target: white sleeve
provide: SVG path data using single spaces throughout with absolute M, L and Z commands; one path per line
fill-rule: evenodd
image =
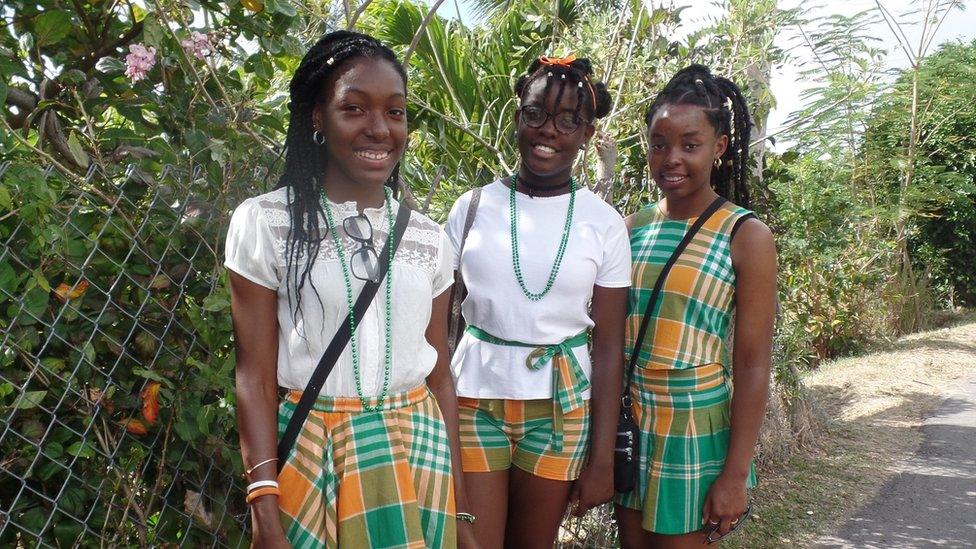
M 629 237 L 624 220 L 614 211 L 612 220 L 605 233 L 603 261 L 598 270 L 595 285 L 610 288 L 631 286 L 631 254 Z
M 432 296 L 436 297 L 449 288 L 454 282 L 454 271 L 453 262 L 456 258 L 453 244 L 446 231 L 440 231 L 441 241 L 439 248 L 439 254 L 438 263 L 432 281 Z
M 460 248 L 464 225 L 473 192 L 469 190 L 455 201 L 449 214 L 447 222 L 445 226 L 445 231 L 451 243 L 451 265 L 454 270 L 458 269 L 459 263 L 459 259 L 458 251 Z
M 277 290 L 281 282 L 275 247 L 275 239 L 261 207 L 256 199 L 248 199 L 236 208 L 231 219 L 225 243 L 225 267 L 251 281 L 272 290 Z

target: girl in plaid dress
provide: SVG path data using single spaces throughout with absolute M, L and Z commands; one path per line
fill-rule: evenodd
M 649 169 L 664 198 L 628 218 L 633 264 L 633 281 L 624 350 L 639 353 L 631 391 L 636 419 L 641 431 L 638 484 L 631 492 L 617 494 L 615 508 L 623 548 L 653 547 L 677 548 L 702 546 L 726 535 L 747 516 L 747 488 L 755 483 L 752 458 L 764 412 L 769 380 L 776 288 L 776 255 L 771 231 L 748 210 L 747 167 L 750 122 L 746 104 L 738 86 L 697 64 L 676 73 L 646 113 Z M 656 303 L 641 350 L 632 350 L 649 296 L 661 270 L 692 223 L 719 195 L 728 200 L 708 219 L 673 266 Z M 735 310 L 732 358 L 726 345 Z
M 237 407 L 243 461 L 246 472 L 255 547 L 412 548 L 475 546 L 470 524 L 457 522 L 467 508 L 458 467 L 457 403 L 448 360 L 446 319 L 453 276 L 451 244 L 438 224 L 412 211 L 399 247 L 389 257 L 379 258 L 400 207 L 390 192 L 407 139 L 405 71 L 390 49 L 367 35 L 341 31 L 325 35 L 308 51 L 290 82 L 290 115 L 284 172 L 276 189 L 245 201 L 233 213 L 226 244 L 237 357 Z M 324 384 L 280 473 L 276 474 L 276 444 L 323 352 L 349 313 L 366 280 L 380 283 L 377 293 Z M 389 272 L 380 279 L 379 262 L 389 260 Z M 279 403 L 279 387 L 289 391 Z
M 572 504 L 578 514 L 612 497 L 612 449 L 618 411 L 624 313 L 630 277 L 630 255 L 624 220 L 610 205 L 571 177 L 575 160 L 594 132 L 593 120 L 609 114 L 611 99 L 604 84 L 594 80 L 589 60 L 570 57 L 536 59 L 514 85 L 520 103 L 514 118 L 520 159 L 518 172 L 483 187 L 473 223 L 456 263 L 468 291 L 461 310 L 468 327 L 452 358 L 459 398 L 462 463 L 479 542 L 486 548 L 517 547 L 552 547 L 566 509 Z M 458 250 L 474 192 L 466 193 L 454 204 L 446 228 Z

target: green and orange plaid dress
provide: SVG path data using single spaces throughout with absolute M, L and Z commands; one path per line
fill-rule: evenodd
M 631 388 L 635 417 L 641 431 L 639 484 L 629 493 L 617 493 L 616 503 L 642 512 L 642 528 L 652 532 L 671 535 L 687 533 L 702 529 L 702 511 L 707 491 L 723 469 L 730 433 L 731 365 L 726 342 L 734 306 L 735 275 L 731 257 L 731 238 L 741 222 L 754 214 L 727 201 L 700 229 L 670 271 L 656 305 L 638 359 Z M 647 303 L 662 268 L 695 220 L 670 220 L 663 215 L 656 203 L 636 213 L 631 234 L 633 284 L 629 293 L 629 313 L 626 326 L 625 353 L 631 354 Z M 749 486 L 755 485 L 754 472 L 750 473 Z
M 414 389 L 388 396 L 380 411 L 364 411 L 359 397 L 320 397 L 313 406 L 293 450 L 278 477 L 281 489 L 279 508 L 286 537 L 294 548 L 456 548 L 455 506 L 448 437 L 438 405 L 425 384 Z M 279 407 L 279 436 L 284 431 L 301 395 L 301 391 L 292 391 Z M 376 407 L 378 398 L 368 403 Z

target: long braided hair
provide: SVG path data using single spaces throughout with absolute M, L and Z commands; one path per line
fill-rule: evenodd
M 749 115 L 747 103 L 739 87 L 729 79 L 713 75 L 707 67 L 699 64 L 693 64 L 677 72 L 666 85 L 646 112 L 645 121 L 649 128 L 657 112 L 663 105 L 695 105 L 701 107 L 709 122 L 718 134 L 728 136 L 729 143 L 718 167 L 712 167 L 711 184 L 717 194 L 743 207 L 749 207 L 748 175 L 747 162 L 752 123 Z
M 577 58 L 567 64 L 546 64 L 543 57 L 533 61 L 525 74 L 519 77 L 515 84 L 515 93 L 520 99 L 532 82 L 539 78 L 546 78 L 546 86 L 542 95 L 546 98 L 555 84 L 559 86 L 556 98 L 556 105 L 560 102 L 563 95 L 568 87 L 577 89 L 577 104 L 575 112 L 577 117 L 586 120 L 601 118 L 609 114 L 612 104 L 612 99 L 606 85 L 602 82 L 593 80 L 593 68 L 588 58 Z
M 316 42 L 303 57 L 290 82 L 289 125 L 285 144 L 286 154 L 284 170 L 275 188 L 286 188 L 290 227 L 286 240 L 285 259 L 287 268 L 286 283 L 290 306 L 294 297 L 294 305 L 291 309 L 297 321 L 301 308 L 301 289 L 306 282 L 315 285 L 308 277 L 325 235 L 319 228 L 319 217 L 324 215 L 320 201 L 321 186 L 326 170 L 327 158 L 324 148 L 313 140 L 313 109 L 324 97 L 323 83 L 327 77 L 351 59 L 363 57 L 388 60 L 402 77 L 406 90 L 407 78 L 404 68 L 392 50 L 371 36 L 349 31 L 335 31 L 325 35 Z M 400 166 L 398 162 L 386 184 L 395 190 Z

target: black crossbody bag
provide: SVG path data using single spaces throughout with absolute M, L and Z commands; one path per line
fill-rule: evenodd
M 639 354 L 652 314 L 668 273 L 681 254 L 702 226 L 725 202 L 725 198 L 717 197 L 697 219 L 684 236 L 660 272 L 646 306 L 635 344 L 631 354 L 622 395 L 614 455 L 614 487 L 617 492 L 629 492 L 636 486 L 639 461 L 639 447 L 640 431 L 631 412 L 632 404 L 630 389 Z
M 390 265 L 388 261 L 391 245 L 394 255 L 401 241 L 410 217 L 410 210 L 401 203 L 391 235 L 387 240 L 381 253 L 380 274 L 377 282 L 369 281 L 363 287 L 352 310 L 339 326 L 332 340 L 326 349 L 308 382 L 277 446 L 277 468 L 281 471 L 313 405 L 319 394 L 324 383 L 350 339 L 352 333 L 350 329 L 349 316 L 353 317 L 353 327 L 358 326 L 389 269 Z

